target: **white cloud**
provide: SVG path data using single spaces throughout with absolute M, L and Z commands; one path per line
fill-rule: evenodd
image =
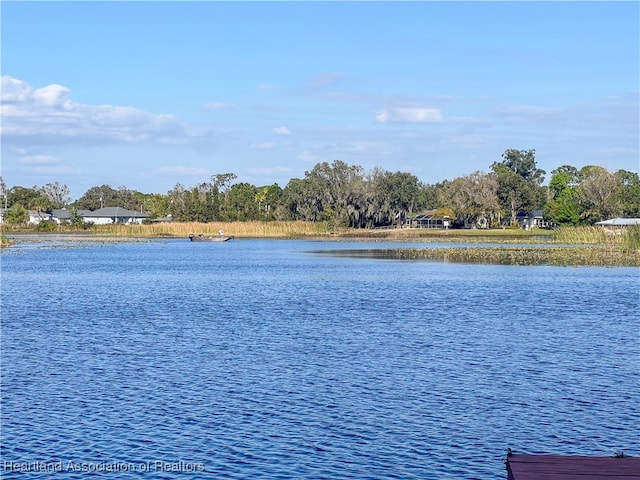
M 129 144 L 144 143 L 171 145 L 200 143 L 210 141 L 210 134 L 187 126 L 173 115 L 151 113 L 129 106 L 97 105 L 83 104 L 74 102 L 69 98 L 70 90 L 62 85 L 52 84 L 35 90 L 24 81 L 7 76 L 1 76 L 1 96 L 2 136 L 5 144 L 16 146 L 50 145 L 54 144 L 77 145 Z
M 374 141 L 345 141 L 341 142 L 326 143 L 325 148 L 330 151 L 334 152 L 359 154 L 363 153 L 382 154 L 387 154 L 391 152 L 389 146 L 382 142 Z
M 276 147 L 276 143 L 272 142 L 266 142 L 257 144 L 252 144 L 250 148 L 254 149 L 267 150 L 272 149 Z
M 291 133 L 290 129 L 285 126 L 280 127 L 274 128 L 274 132 L 277 134 L 282 135 L 291 135 Z
M 59 107 L 67 109 L 71 106 L 71 102 L 68 97 L 70 90 L 63 86 L 56 84 L 52 84 L 45 87 L 37 89 L 33 92 L 33 98 L 36 102 L 45 107 Z
M 77 176 L 81 173 L 79 170 L 63 164 L 61 160 L 55 156 L 42 154 L 29 154 L 18 157 L 15 166 L 10 167 L 13 174 L 26 174 L 33 177 L 43 177 L 49 179 L 57 177 Z
M 380 111 L 374 118 L 379 123 L 442 123 L 443 117 L 440 109 L 434 108 L 406 107 L 395 107 Z
M 2 76 L 0 80 L 1 89 L 0 90 L 1 95 L 0 97 L 2 104 L 25 102 L 32 94 L 32 89 L 25 82 L 8 76 Z

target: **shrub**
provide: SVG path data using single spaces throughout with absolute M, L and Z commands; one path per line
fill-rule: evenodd
M 11 225 L 22 225 L 27 223 L 29 219 L 29 213 L 25 208 L 18 204 L 8 209 L 4 213 L 4 217 L 6 222 Z
M 51 220 L 46 220 L 38 223 L 35 228 L 37 232 L 49 232 L 54 231 L 58 229 L 58 225 L 55 221 Z

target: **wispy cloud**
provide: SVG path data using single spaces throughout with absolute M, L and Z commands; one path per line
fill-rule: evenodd
M 430 124 L 443 122 L 443 118 L 441 110 L 436 108 L 406 107 L 394 107 L 382 110 L 375 115 L 375 121 L 379 123 L 426 123 Z
M 618 157 L 623 155 L 625 156 L 638 155 L 638 148 L 614 147 L 609 148 L 603 148 L 598 150 L 599 154 L 606 158 L 613 158 Z
M 219 110 L 230 109 L 234 107 L 234 104 L 226 102 L 213 102 L 205 104 L 203 108 L 210 111 L 215 110 Z
M 304 150 L 299 154 L 297 158 L 305 162 L 317 162 L 321 161 L 321 157 L 318 156 L 313 154 L 307 150 Z
M 54 165 L 60 163 L 56 157 L 48 155 L 27 155 L 19 158 L 18 163 L 22 165 L 30 165 L 34 166 L 39 165 Z
M 260 112 L 273 113 L 283 113 L 288 112 L 291 110 L 289 107 L 282 105 L 257 105 L 254 109 Z
M 205 168 L 194 167 L 176 166 L 172 167 L 162 167 L 155 170 L 154 169 L 154 173 L 158 175 L 175 176 L 180 176 L 205 177 L 209 175 L 209 171 Z
M 538 118 L 543 117 L 556 116 L 562 112 L 562 109 L 558 108 L 545 107 L 536 105 L 507 105 L 498 109 L 498 114 L 504 116 L 524 119 L 533 117 Z
M 510 105 L 504 107 L 499 110 L 501 114 L 502 113 L 507 115 L 512 114 L 526 114 L 545 115 L 558 113 L 562 110 L 558 108 L 545 107 L 534 105 Z
M 31 154 L 18 157 L 16 171 L 27 172 L 31 175 L 49 177 L 80 175 L 80 170 L 61 164 L 64 163 L 57 157 L 51 155 L 37 154 Z
M 80 145 L 127 144 L 143 144 L 177 145 L 200 144 L 211 141 L 211 133 L 193 128 L 185 124 L 173 115 L 151 113 L 129 106 L 99 105 L 82 104 L 73 101 L 70 96 L 70 90 L 62 85 L 54 84 L 35 89 L 22 80 L 7 76 L 1 76 L 1 101 L 0 112 L 2 119 L 2 137 L 5 143 L 17 146 L 26 146 L 54 144 Z
M 291 135 L 292 132 L 291 132 L 289 128 L 285 126 L 281 126 L 281 127 L 274 128 L 274 133 L 281 135 Z
M 306 86 L 307 89 L 312 90 L 320 90 L 335 86 L 348 76 L 344 73 L 340 72 L 329 72 L 320 74 L 319 74 L 310 79 Z
M 381 154 L 387 154 L 391 152 L 391 150 L 387 144 L 377 141 L 344 141 L 342 142 L 335 142 L 326 144 L 324 148 L 329 151 L 339 153 L 343 153 L 360 154 L 364 153 Z
M 255 149 L 264 150 L 268 150 L 272 149 L 276 147 L 276 143 L 272 142 L 264 142 L 262 143 L 254 144 L 250 146 L 250 148 Z

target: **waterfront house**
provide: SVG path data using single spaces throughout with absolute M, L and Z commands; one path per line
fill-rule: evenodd
M 518 213 L 516 219 L 521 228 L 528 231 L 535 227 L 540 228 L 550 228 L 553 226 L 552 222 L 545 221 L 542 210 L 535 210 L 530 212 L 522 212 Z
M 436 215 L 437 210 L 429 210 L 410 218 L 407 221 L 409 228 L 443 229 L 450 226 L 450 222 L 449 217 L 440 217 Z
M 82 219 L 83 222 L 99 225 L 112 224 L 140 224 L 150 216 L 140 212 L 125 209 L 121 207 L 104 207 L 94 211 L 80 209 L 76 211 L 78 216 Z M 54 209 L 52 212 L 52 217 L 58 224 L 71 221 L 72 215 L 72 210 L 62 209 Z
M 169 214 L 165 217 L 161 217 L 150 219 L 149 218 L 149 222 L 154 223 L 169 223 L 173 221 L 172 215 L 170 214 Z
M 71 223 L 73 210 L 64 208 L 62 209 L 52 209 L 51 214 L 51 219 L 58 224 L 67 223 Z M 75 211 L 78 216 L 82 219 L 84 219 L 85 215 L 92 213 L 90 210 L 79 209 Z
M 28 212 L 29 218 L 28 223 L 34 225 L 36 225 L 43 221 L 50 220 L 51 220 L 51 214 L 46 212 L 42 211 L 29 210 Z
M 140 224 L 149 217 L 149 215 L 139 212 L 118 207 L 105 207 L 91 212 L 83 217 L 84 221 L 93 223 L 98 225 L 115 223 L 120 224 L 131 224 L 133 223 Z

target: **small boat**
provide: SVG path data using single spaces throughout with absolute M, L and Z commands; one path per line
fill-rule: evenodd
M 233 239 L 233 236 L 228 236 L 221 234 L 217 236 L 204 236 L 203 234 L 195 235 L 191 233 L 189 236 L 190 241 L 195 242 L 225 242 Z

